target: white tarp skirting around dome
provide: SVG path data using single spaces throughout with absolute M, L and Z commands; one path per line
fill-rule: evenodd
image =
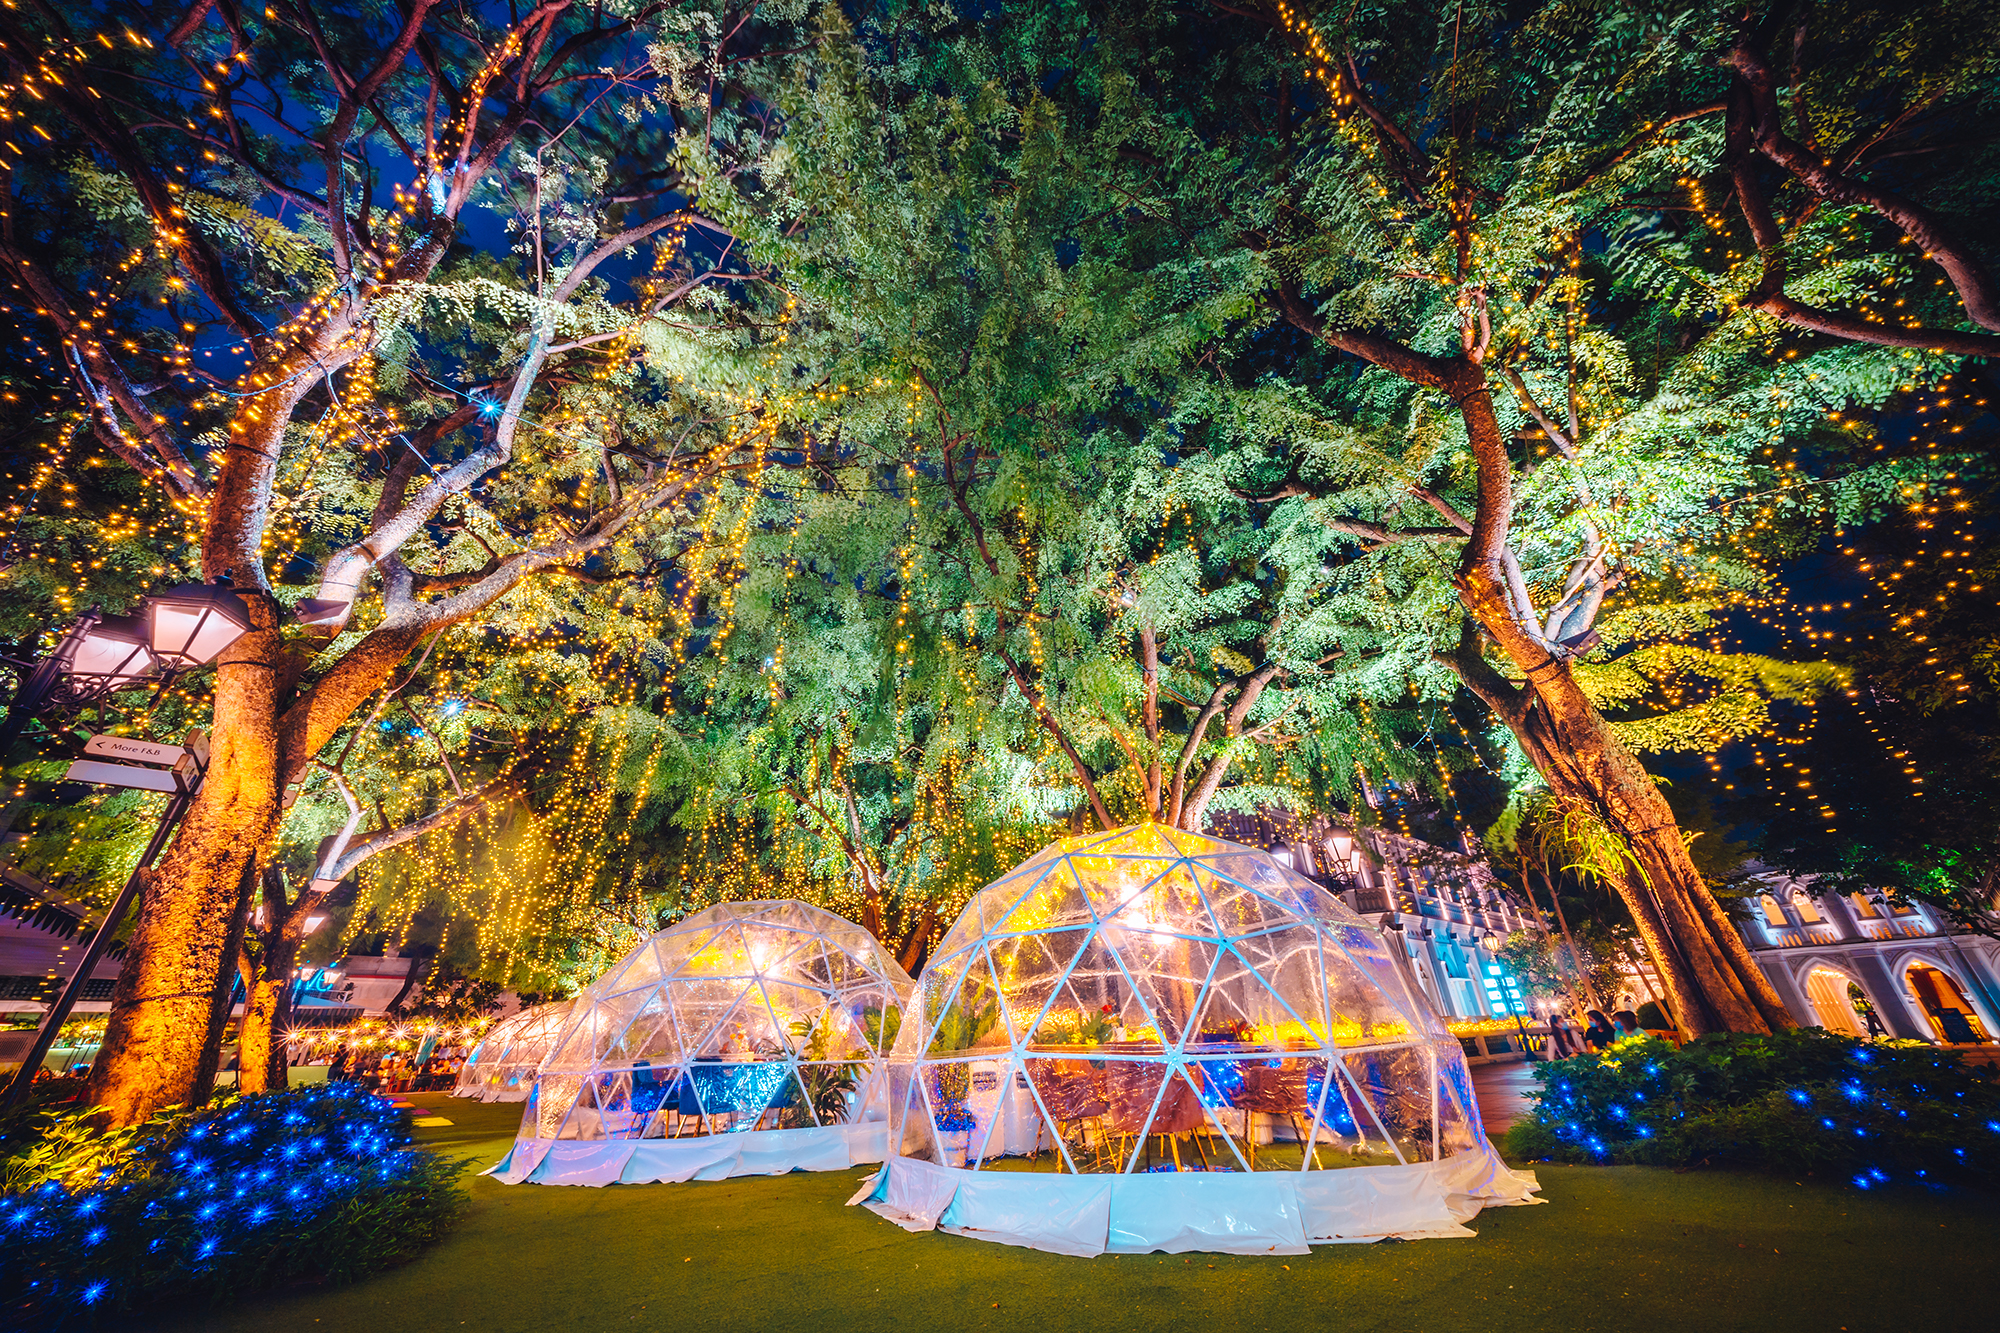
M 503 1183 L 595 1186 L 727 1179 L 739 1176 L 784 1174 L 793 1170 L 832 1171 L 884 1160 L 888 1125 L 886 1120 L 829 1126 L 707 1135 L 681 1139 L 603 1140 L 518 1139 L 508 1155 L 483 1173 Z
M 1535 1175 L 1510 1169 L 1489 1149 L 1418 1164 L 1303 1172 L 1207 1173 L 1196 1172 L 1093 1175 L 958 1169 L 900 1156 L 889 1159 L 852 1200 L 912 1231 L 938 1230 L 1068 1255 L 1197 1251 L 1246 1254 L 1304 1254 L 1312 1244 L 1471 1236 L 1465 1225 L 1484 1207 L 1537 1203 Z

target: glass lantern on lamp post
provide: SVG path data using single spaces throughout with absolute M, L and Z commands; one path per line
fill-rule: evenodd
M 45 711 L 89 707 L 115 693 L 155 679 L 163 683 L 213 661 L 252 628 L 248 608 L 223 579 L 211 584 L 187 584 L 145 598 L 135 616 L 109 615 L 94 608 L 82 614 L 48 655 L 35 662 L 15 662 L 21 682 L 0 730 L 0 758 L 4 756 L 30 720 Z
M 226 580 L 220 579 L 213 583 L 182 585 L 144 600 L 142 614 L 149 648 L 170 674 L 191 670 L 210 663 L 251 629 L 248 609 L 240 596 L 230 589 Z

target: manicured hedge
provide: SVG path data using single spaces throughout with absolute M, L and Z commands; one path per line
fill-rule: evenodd
M 1697 1038 L 1679 1049 L 1652 1037 L 1621 1042 L 1605 1053 L 1551 1062 L 1533 1070 L 1542 1085 L 1534 1113 L 1509 1130 L 1507 1148 L 1523 1157 L 1569 1162 L 1651 1163 L 1678 1167 L 1730 1164 L 1793 1172 L 1838 1172 L 1863 1189 L 1892 1180 L 1927 1182 L 1990 1182 L 2000 1175 L 2000 1089 L 1987 1070 L 1965 1066 L 1956 1054 L 1920 1044 L 1866 1043 L 1813 1028 L 1766 1036 L 1722 1034 Z
M 83 1114 L 46 1115 L 32 1141 L 17 1148 L 5 1165 L 9 1188 L 0 1198 L 0 1326 L 32 1328 L 122 1322 L 120 1315 L 173 1302 L 226 1302 L 257 1291 L 294 1283 L 347 1282 L 405 1260 L 438 1239 L 463 1211 L 457 1164 L 410 1144 L 406 1121 L 384 1101 L 347 1083 L 238 1098 L 200 1112 L 168 1114 L 104 1143 Z

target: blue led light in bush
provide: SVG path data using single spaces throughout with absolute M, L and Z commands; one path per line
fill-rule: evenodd
M 1572 1161 L 1634 1161 L 1684 1166 L 1707 1162 L 1812 1170 L 1907 1169 L 1913 1177 L 1992 1180 L 2000 1168 L 1990 1137 L 1976 1151 L 1964 1148 L 1964 1120 L 1969 1115 L 2000 1135 L 2000 1086 L 1933 1050 L 1895 1046 L 1859 1051 L 1860 1041 L 1815 1029 L 1760 1036 L 1710 1035 L 1673 1050 L 1655 1045 L 1643 1073 L 1628 1060 L 1580 1055 L 1534 1071 L 1543 1088 L 1535 1115 L 1515 1127 L 1508 1146 L 1526 1156 Z M 1850 1107 L 1851 1119 L 1816 1114 L 1819 1133 L 1805 1134 L 1796 1113 L 1822 1102 Z
M 0 1204 L 9 1243 L 0 1247 L 0 1286 L 29 1295 L 10 1308 L 36 1327 L 64 1325 L 64 1309 L 131 1309 L 223 1287 L 232 1291 L 369 1270 L 400 1257 L 382 1250 L 382 1234 L 400 1238 L 389 1250 L 413 1248 L 435 1238 L 457 1210 L 456 1167 L 426 1150 L 411 1150 L 401 1116 L 379 1098 L 348 1085 L 254 1096 L 188 1116 L 120 1159 L 110 1182 L 70 1188 L 53 1179 Z M 133 1276 L 116 1287 L 98 1274 L 110 1262 Z M 233 1248 L 225 1243 L 232 1227 L 257 1241 Z M 113 1256 L 152 1255 L 141 1267 Z M 302 1157 L 312 1175 L 300 1178 Z

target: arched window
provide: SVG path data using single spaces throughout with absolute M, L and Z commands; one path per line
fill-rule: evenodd
M 1810 925 L 1820 923 L 1823 919 L 1811 897 L 1804 893 L 1794 895 L 1794 903 L 1802 923 Z
M 1873 900 L 1866 893 L 1854 893 L 1849 896 L 1852 903 L 1857 917 L 1864 919 L 1877 919 L 1881 917 L 1881 912 Z
M 1760 903 L 1766 924 L 1775 928 L 1782 928 L 1788 925 L 1789 921 L 1779 901 L 1773 895 L 1765 894 L 1760 897 Z
M 1849 992 L 1853 984 L 1849 976 L 1823 965 L 1813 968 L 1807 975 L 1805 988 L 1815 1016 L 1825 1030 L 1854 1037 L 1865 1036 L 1863 1024 L 1852 1003 Z

